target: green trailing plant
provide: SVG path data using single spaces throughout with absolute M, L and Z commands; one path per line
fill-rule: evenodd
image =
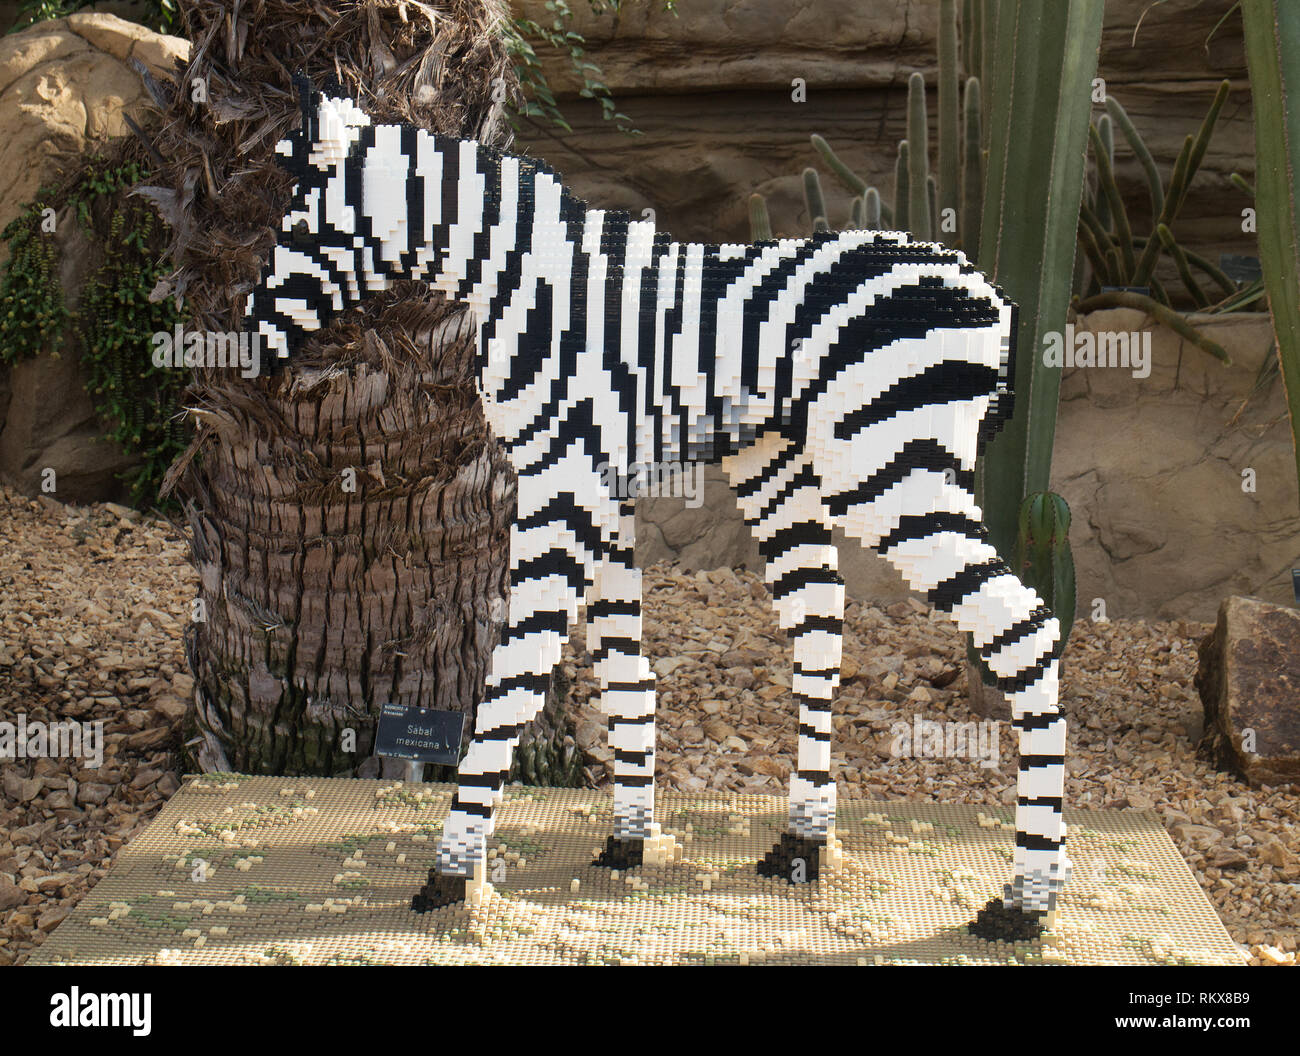
M 157 220 L 149 207 L 134 202 L 113 209 L 102 264 L 84 287 L 78 319 L 86 386 L 101 419 L 112 425 L 108 436 L 126 452 L 140 460 L 125 476 L 133 505 L 156 505 L 163 475 L 191 440 L 191 429 L 183 417 L 182 396 L 190 377 L 187 371 L 155 368 L 151 356 L 151 334 L 171 330 L 183 317 L 171 297 L 152 304 L 148 297 L 165 270 L 156 266 L 150 244 Z
M 58 255 L 53 234 L 43 229 L 45 218 L 39 203 L 31 206 L 9 223 L 0 235 L 9 244 L 10 254 L 0 285 L 0 363 L 11 364 L 26 355 L 41 352 L 52 355 L 59 355 L 68 321 L 68 314 L 59 280 Z
M 1254 113 L 1257 178 L 1254 194 L 1263 285 L 1267 290 L 1278 356 L 1296 449 L 1297 472 L 1300 476 L 1300 94 L 1300 8 L 1283 0 L 1242 0 L 1241 10 Z
M 582 81 L 579 96 L 598 102 L 604 120 L 613 122 L 623 132 L 638 135 L 626 115 L 618 111 L 599 65 L 591 60 L 586 50 L 586 39 L 573 29 L 573 12 L 567 0 L 546 0 L 545 9 L 550 15 L 549 21 L 518 17 L 504 20 L 500 27 L 520 82 L 522 98 L 514 107 L 514 114 L 524 118 L 544 118 L 565 131 L 573 131 L 560 111 L 536 50 L 536 44 L 549 47 L 567 56 L 572 73 Z M 624 0 L 588 0 L 588 6 L 596 15 L 619 14 Z M 676 0 L 662 0 L 663 11 L 675 14 Z
M 1061 496 L 1051 492 L 1037 492 L 1027 496 L 1021 506 L 1013 568 L 1024 583 L 1036 591 L 1060 622 L 1062 632 L 1054 655 L 1060 658 L 1074 623 L 1076 605 L 1075 569 L 1068 538 L 1071 517 L 1068 504 Z
M 88 394 L 109 438 L 137 462 L 125 477 L 134 505 L 154 505 L 164 472 L 190 439 L 190 429 L 179 415 L 188 372 L 155 368 L 151 356 L 151 334 L 169 330 L 184 317 L 171 298 L 154 303 L 148 298 L 165 269 L 156 264 L 161 242 L 153 209 L 126 196 L 126 191 L 147 176 L 137 163 L 114 165 L 93 157 L 64 189 L 46 190 L 4 230 L 12 253 L 0 281 L 0 353 L 9 364 L 39 354 L 59 354 L 67 333 L 74 336 Z M 69 312 L 58 276 L 58 252 L 54 234 L 46 229 L 47 210 L 70 211 L 94 243 L 99 262 L 84 284 L 77 312 Z
M 96 0 L 23 0 L 18 6 L 19 18 L 9 32 L 17 32 L 43 21 L 65 17 L 93 5 Z M 146 0 L 137 14 L 133 15 L 140 23 L 159 33 L 173 33 L 177 26 L 177 13 L 174 0 Z

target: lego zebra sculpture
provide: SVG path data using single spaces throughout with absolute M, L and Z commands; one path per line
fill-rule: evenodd
M 1020 752 L 1014 876 L 987 912 L 1032 923 L 1052 909 L 1069 873 L 1062 814 L 1066 729 L 1058 708 L 1057 619 L 1002 561 L 989 541 L 971 490 L 976 455 L 1010 415 L 1016 309 L 957 252 L 895 232 L 851 231 L 749 244 L 683 244 L 622 212 L 590 209 L 545 165 L 404 125 L 374 125 L 352 100 L 320 94 L 301 82 L 303 124 L 276 147 L 298 180 L 274 253 L 247 306 L 247 322 L 281 358 L 293 354 L 312 331 L 397 279 L 418 279 L 471 308 L 479 323 L 477 378 L 489 424 L 518 473 L 518 507 L 510 538 L 510 605 L 430 879 L 414 907 L 425 909 L 458 901 L 481 868 L 520 729 L 541 710 L 550 673 L 583 600 L 614 760 L 614 832 L 597 864 L 634 865 L 665 839 L 654 819 L 654 677 L 642 653 L 641 574 L 633 563 L 633 511 L 608 485 L 637 464 L 721 459 L 760 547 L 775 608 L 793 642 L 799 754 L 789 789 L 789 831 L 757 868 L 776 876 L 801 856 L 812 871 L 835 826 L 836 792 L 831 775 L 832 699 L 839 680 L 844 593 L 830 528 L 876 549 L 973 639 L 1011 701 Z

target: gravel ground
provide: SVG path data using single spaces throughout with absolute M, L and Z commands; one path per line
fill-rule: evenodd
M 169 526 L 116 506 L 65 507 L 45 498 L 33 502 L 0 485 L 0 718 L 104 720 L 104 765 L 88 770 L 72 759 L 0 760 L 0 964 L 21 963 L 105 872 L 117 850 L 148 822 L 178 786 L 179 724 L 191 689 L 181 638 L 196 584 L 183 539 Z M 1211 628 L 1199 622 L 1077 622 L 1067 651 L 1062 696 L 1071 725 L 1066 801 L 1077 807 L 1125 807 L 1157 811 L 1232 934 L 1255 964 L 1295 964 L 1300 931 L 1300 794 L 1293 790 L 1252 789 L 1195 758 L 1202 710 L 1192 685 L 1197 641 Z M 795 746 L 790 654 L 759 578 L 747 572 L 682 573 L 661 564 L 646 571 L 647 648 L 660 686 L 658 781 L 677 790 L 719 789 L 783 794 Z M 1015 742 L 1009 727 L 1000 730 L 1000 764 L 988 769 L 971 760 L 895 758 L 890 752 L 893 722 L 970 722 L 960 637 L 948 621 L 913 600 L 884 609 L 850 604 L 832 762 L 842 796 L 1008 805 L 1014 802 Z M 596 689 L 580 634 L 565 653 L 579 736 L 596 782 L 606 781 L 602 720 L 590 703 Z

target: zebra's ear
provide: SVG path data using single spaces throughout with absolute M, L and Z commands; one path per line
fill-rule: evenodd
M 298 93 L 301 118 L 300 129 L 305 139 L 309 142 L 314 141 L 318 135 L 316 114 L 320 96 L 314 87 L 310 77 L 301 74 L 293 77 L 293 84 Z
M 320 98 L 309 77 L 300 74 L 293 77 L 292 84 L 299 97 L 300 117 L 299 128 L 288 133 L 286 137 L 278 142 L 275 148 L 276 160 L 281 166 L 300 179 L 306 174 L 312 145 L 318 137 L 318 109 Z

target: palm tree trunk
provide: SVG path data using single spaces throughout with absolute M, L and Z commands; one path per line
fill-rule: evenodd
M 196 686 L 190 738 L 200 768 L 259 773 L 396 774 L 401 764 L 372 755 L 376 717 L 382 703 L 401 702 L 474 714 L 507 585 L 507 540 L 514 504 L 514 477 L 487 431 L 471 375 L 473 336 L 468 317 L 422 286 L 405 282 L 314 337 L 281 376 L 244 379 L 235 371 L 199 370 L 191 390 L 199 434 L 169 474 L 193 533 L 193 560 L 201 577 L 200 602 L 186 642 Z M 238 330 L 244 296 L 258 278 L 292 182 L 274 161 L 273 148 L 298 115 L 291 77 L 301 71 L 322 84 L 332 75 L 378 121 L 403 119 L 436 131 L 505 145 L 500 85 L 517 83 L 493 23 L 505 11 L 499 0 L 451 0 L 422 4 L 374 0 L 309 3 L 201 0 L 180 6 L 194 51 L 174 90 L 160 86 L 165 118 L 153 145 L 165 164 L 150 197 L 173 226 L 171 293 L 183 295 L 197 329 Z
M 376 768 L 367 764 L 377 705 L 392 702 L 472 712 L 479 698 L 495 633 L 491 602 L 506 590 L 504 555 L 513 503 L 514 476 L 494 443 L 487 443 L 481 408 L 466 368 L 474 346 L 464 314 L 427 296 L 405 310 L 403 322 L 365 331 L 356 344 L 363 357 L 342 370 L 297 371 L 291 384 L 266 391 L 234 383 L 208 383 L 199 413 L 210 441 L 181 477 L 206 620 L 193 623 L 186 645 L 198 693 L 196 719 L 202 768 L 251 772 L 336 774 Z

